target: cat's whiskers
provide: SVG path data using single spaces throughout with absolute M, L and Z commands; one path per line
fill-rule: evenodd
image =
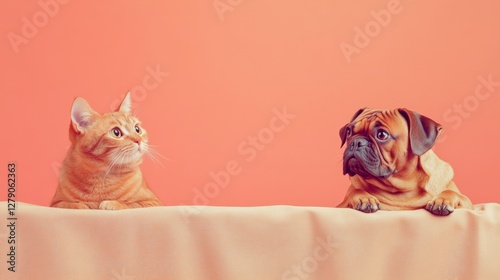
M 103 179 L 103 181 L 104 183 L 106 179 L 109 174 L 113 168 L 117 163 L 117 162 L 125 156 L 123 152 L 118 151 L 118 152 L 113 153 L 112 158 L 112 160 L 109 166 L 106 171 L 105 175 Z
M 162 155 L 158 152 L 152 147 L 151 146 L 146 144 L 144 147 L 145 153 L 154 163 L 157 167 L 165 168 L 161 162 L 158 158 L 158 156 L 165 159 L 170 160 Z
M 122 167 L 127 163 L 129 163 L 130 157 L 131 159 L 135 151 L 135 145 L 128 145 L 126 146 L 125 146 L 120 149 L 120 154 L 121 152 L 122 156 L 119 168 L 120 168 L 119 172 L 121 173 L 122 171 Z
M 147 149 L 150 149 L 153 154 L 154 152 L 154 155 L 158 156 L 166 160 L 171 161 L 173 160 L 164 156 L 156 150 L 156 147 L 158 146 L 152 145 L 147 144 Z
M 121 155 L 121 160 L 119 165 L 119 169 L 118 173 L 121 174 L 122 172 L 122 168 L 124 164 L 125 160 L 127 157 L 127 155 L 125 151 L 124 153 L 122 148 L 121 154 L 122 156 Z
M 155 166 L 159 167 L 164 168 L 163 164 L 159 161 L 153 153 L 149 152 L 145 154 L 152 160 L 155 165 Z

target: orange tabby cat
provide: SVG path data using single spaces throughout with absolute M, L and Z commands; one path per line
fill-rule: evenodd
M 93 110 L 84 99 L 78 98 L 74 101 L 71 111 L 71 122 L 69 133 L 71 144 L 61 168 L 58 187 L 51 203 L 51 207 L 86 209 L 97 209 L 112 210 L 162 205 L 160 201 L 149 189 L 139 169 L 144 154 L 150 152 L 147 133 L 141 126 L 140 121 L 130 114 L 131 104 L 129 92 L 120 105 L 118 111 L 101 115 Z

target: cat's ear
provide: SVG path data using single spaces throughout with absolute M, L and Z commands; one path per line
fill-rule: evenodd
M 118 111 L 124 113 L 130 114 L 131 110 L 131 103 L 130 90 L 126 95 L 121 104 Z
M 84 132 L 86 128 L 90 125 L 93 120 L 95 113 L 86 101 L 82 98 L 76 98 L 72 106 L 71 113 L 71 117 L 73 128 L 75 132 L 80 133 Z

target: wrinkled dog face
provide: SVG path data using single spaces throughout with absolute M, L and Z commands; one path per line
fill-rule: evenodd
M 351 176 L 358 175 L 364 178 L 376 178 L 381 180 L 386 179 L 400 170 L 405 165 L 409 158 L 415 155 L 420 155 L 427 151 L 434 144 L 435 136 L 431 143 L 423 143 L 424 137 L 421 136 L 426 128 L 431 129 L 426 132 L 435 130 L 431 133 L 437 133 L 440 129 L 427 124 L 427 120 L 431 120 L 405 109 L 386 110 L 366 109 L 360 109 L 353 117 L 351 121 L 339 130 L 340 135 L 342 142 L 342 146 L 346 143 L 346 147 L 343 157 L 343 173 Z
M 352 176 L 357 174 L 365 178 L 374 177 L 384 179 L 389 177 L 395 170 L 391 160 L 389 150 L 402 135 L 397 135 L 391 130 L 390 125 L 383 117 L 383 112 L 378 110 L 363 110 L 356 115 L 350 123 L 343 127 L 340 131 L 340 135 L 346 145 L 343 157 L 343 173 Z

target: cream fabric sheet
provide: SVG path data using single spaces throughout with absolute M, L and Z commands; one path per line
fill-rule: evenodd
M 118 280 L 159 279 L 256 279 L 260 280 L 273 279 L 299 280 L 306 279 L 414 279 L 467 280 L 500 279 L 500 204 L 493 203 L 477 205 L 475 210 L 458 210 L 449 217 L 435 217 L 424 210 L 410 211 L 382 211 L 372 214 L 365 214 L 353 210 L 315 207 L 269 206 L 261 207 L 209 207 L 175 206 L 113 211 L 59 209 L 18 203 L 16 213 L 16 272 L 7 271 L 8 248 L 7 203 L 0 202 L 1 223 L 0 238 L 1 261 L 0 279 L 63 279 L 67 280 L 88 279 Z

